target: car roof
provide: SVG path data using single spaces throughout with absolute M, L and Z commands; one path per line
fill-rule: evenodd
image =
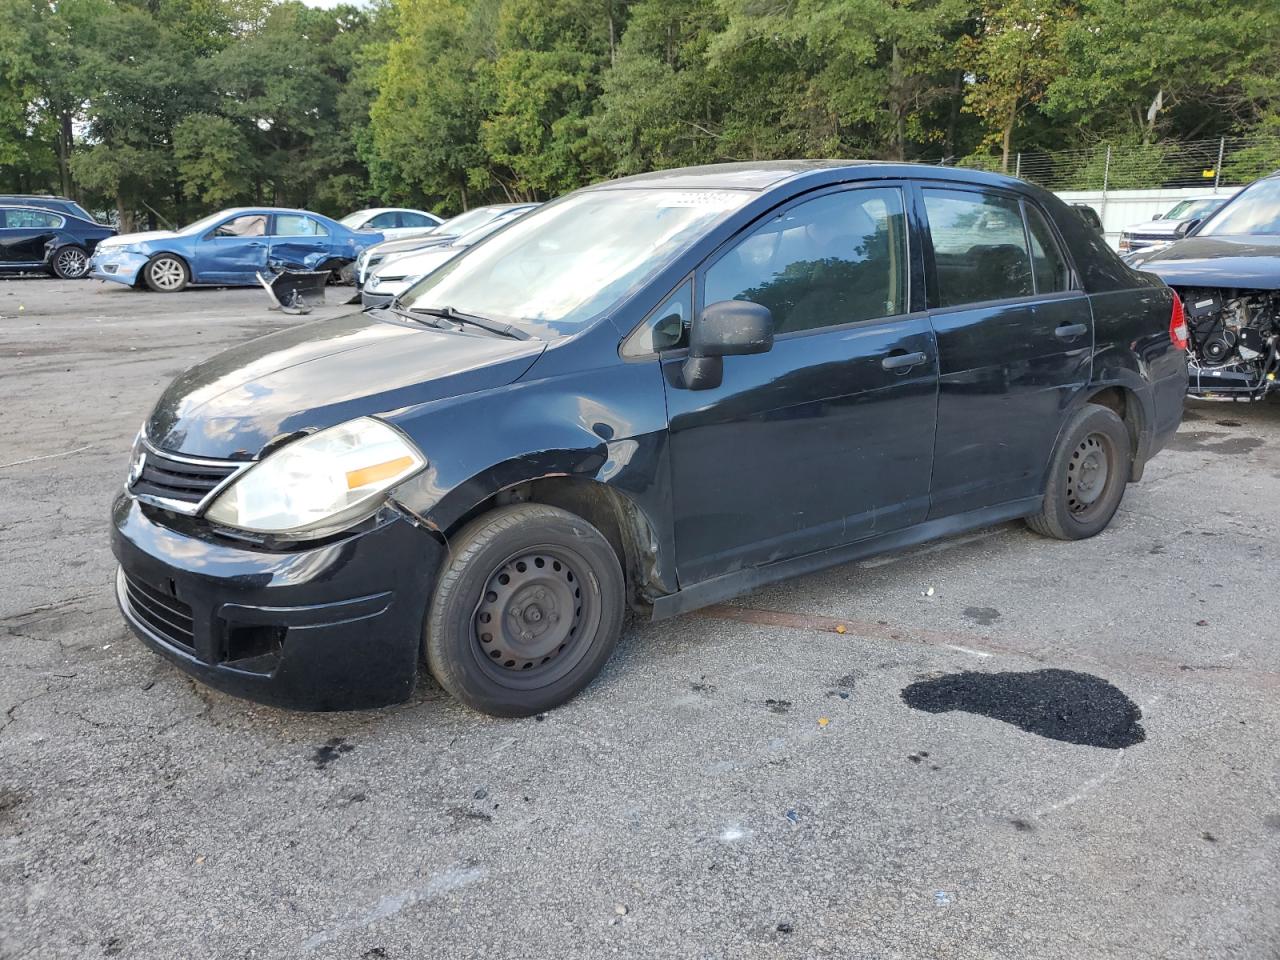
M 858 169 L 868 178 L 912 177 L 1028 190 L 1028 182 L 1004 175 L 950 166 L 856 159 L 810 159 L 739 162 L 677 168 L 646 173 L 594 184 L 588 190 L 631 188 L 733 189 L 759 192 L 787 181 L 807 180 L 832 181 L 840 178 L 833 175 Z

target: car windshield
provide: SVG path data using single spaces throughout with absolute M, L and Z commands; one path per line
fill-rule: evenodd
M 1280 176 L 1259 181 L 1244 190 L 1225 206 L 1196 233 L 1201 236 L 1261 235 L 1280 235 Z
M 587 190 L 536 209 L 423 279 L 401 299 L 416 309 L 439 309 L 447 307 L 513 323 L 542 326 L 558 333 L 568 333 L 612 307 L 639 284 L 726 215 L 746 203 L 754 194 L 742 190 L 624 189 Z
M 197 234 L 211 228 L 222 221 L 228 215 L 228 211 L 220 211 L 220 212 L 209 215 L 194 222 L 181 229 L 179 232 L 183 234 Z
M 1209 198 L 1205 199 L 1192 199 L 1181 201 L 1166 213 L 1164 219 L 1169 220 L 1182 220 L 1206 216 L 1223 202 L 1220 200 Z
M 443 222 L 435 232 L 442 234 L 459 236 L 475 229 L 501 214 L 503 208 L 487 207 L 479 207 L 465 212 Z

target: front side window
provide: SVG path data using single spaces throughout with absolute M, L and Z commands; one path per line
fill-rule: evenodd
M 58 228 L 63 224 L 63 217 L 49 211 L 24 208 L 12 208 L 5 211 L 4 222 L 7 227 L 18 229 L 37 229 Z
M 251 214 L 234 218 L 219 226 L 214 232 L 214 237 L 257 237 L 266 235 L 266 215 L 258 214 Z
M 1030 257 L 1019 202 L 1006 196 L 973 192 L 925 189 L 924 197 L 935 256 L 939 305 L 943 307 L 1028 296 L 1034 292 Z
M 447 307 L 556 333 L 569 333 L 606 313 L 720 221 L 755 195 L 746 191 L 661 188 L 602 188 L 582 191 L 527 212 L 431 274 L 401 297 L 406 305 L 418 309 Z
M 379 214 L 371 219 L 365 226 L 377 230 L 397 227 L 398 214 L 394 211 L 390 211 Z
M 776 335 L 897 315 L 907 311 L 907 239 L 902 193 L 896 188 L 869 188 L 846 190 L 805 201 L 764 222 L 720 258 L 706 271 L 703 303 L 734 299 L 751 301 L 767 307 L 773 315 Z
M 294 214 L 277 214 L 275 235 L 282 237 L 305 237 L 328 236 L 328 231 L 324 226 L 312 218 Z
M 434 226 L 436 222 L 423 214 L 410 211 L 401 211 L 399 215 L 399 226 L 417 228 Z

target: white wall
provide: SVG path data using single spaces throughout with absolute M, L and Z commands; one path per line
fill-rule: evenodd
M 1228 198 L 1238 192 L 1239 187 L 1222 187 L 1215 191 L 1210 183 L 1206 187 L 1136 190 L 1081 191 L 1055 191 L 1056 195 L 1068 203 L 1084 203 L 1094 208 L 1101 217 L 1107 240 L 1114 249 L 1118 249 L 1120 231 L 1126 227 L 1151 220 L 1154 215 L 1164 213 L 1180 200 L 1192 197 L 1217 195 Z

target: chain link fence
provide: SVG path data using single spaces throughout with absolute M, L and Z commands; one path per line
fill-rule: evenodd
M 1199 187 L 1213 188 L 1244 185 L 1280 169 L 1280 137 L 1228 137 L 1206 140 L 1119 145 L 1101 144 L 1095 147 L 1049 152 L 1021 152 L 1011 157 L 1008 172 L 1054 191 L 1118 190 Z M 999 156 L 972 156 L 954 161 L 953 165 L 999 172 L 1001 167 Z

